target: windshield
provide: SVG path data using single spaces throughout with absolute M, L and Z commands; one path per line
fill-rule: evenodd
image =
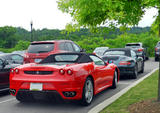
M 28 49 L 28 53 L 44 53 L 52 51 L 54 48 L 54 43 L 34 43 L 30 45 Z
M 107 47 L 100 47 L 102 48 L 97 48 L 93 51 L 96 52 L 104 52 L 109 48 Z
M 104 56 L 105 55 L 125 55 L 125 51 L 109 51 L 105 52 Z
M 140 46 L 140 44 L 126 44 L 126 48 L 139 48 Z

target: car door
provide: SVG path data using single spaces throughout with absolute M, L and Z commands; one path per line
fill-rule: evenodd
M 7 64 L 6 61 L 5 61 L 1 59 L 0 60 L 0 88 L 8 87 L 9 85 L 9 76 L 10 70 L 6 64 Z
M 112 77 L 110 73 L 112 71 L 111 68 L 109 68 L 107 67 L 105 62 L 101 59 L 98 57 L 94 55 L 90 55 L 90 58 L 94 61 L 95 67 L 94 72 L 96 77 L 96 81 L 95 82 L 97 83 L 95 83 L 97 87 L 101 89 L 102 88 L 107 85 L 109 85 L 109 84 L 112 79 Z

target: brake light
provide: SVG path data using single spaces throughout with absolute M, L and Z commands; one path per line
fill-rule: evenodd
M 139 52 L 144 50 L 142 49 L 138 49 Z
M 15 69 L 15 73 L 18 74 L 19 73 L 19 69 Z
M 14 69 L 11 69 L 10 72 L 13 73 L 14 73 Z
M 73 73 L 74 72 L 70 69 L 68 69 L 67 72 L 68 75 L 72 75 Z
M 155 51 L 158 51 L 158 48 L 155 48 Z
M 65 74 L 65 71 L 62 69 L 60 69 L 59 72 L 62 76 L 63 75 Z
M 91 54 L 96 55 L 96 53 L 94 52 Z
M 125 61 L 121 61 L 120 60 L 119 65 L 130 65 L 131 63 L 132 62 Z

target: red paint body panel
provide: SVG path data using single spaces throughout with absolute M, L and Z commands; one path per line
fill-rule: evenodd
M 26 64 L 15 68 L 19 70 L 19 72 L 17 75 L 14 71 L 14 73 L 10 73 L 10 89 L 14 89 L 16 90 L 16 94 L 12 96 L 16 96 L 18 91 L 21 89 L 30 89 L 30 83 L 42 83 L 43 85 L 43 90 L 54 90 L 58 92 L 64 100 L 65 99 L 71 99 L 80 100 L 82 97 L 82 93 L 85 81 L 88 76 L 90 76 L 93 78 L 94 86 L 94 94 L 96 94 L 108 87 L 110 87 L 112 84 L 113 79 L 114 75 L 114 72 L 117 67 L 113 64 L 109 64 L 105 66 L 97 66 L 92 62 L 88 63 L 74 64 L 72 64 L 60 66 L 56 65 L 42 65 L 31 63 L 33 64 Z M 53 74 L 43 75 L 39 75 L 25 74 L 24 71 L 53 71 Z M 65 97 L 62 92 L 64 91 L 74 91 L 76 92 L 76 96 L 72 97 Z M 73 73 L 72 75 L 68 75 L 65 71 L 69 69 L 70 69 L 74 72 Z M 62 75 L 59 72 L 60 69 L 64 69 L 66 74 Z

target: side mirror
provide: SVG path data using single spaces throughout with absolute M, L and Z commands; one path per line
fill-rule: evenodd
M 80 53 L 81 52 L 86 52 L 86 50 L 85 49 L 81 49 Z
M 113 60 L 107 60 L 106 64 L 107 62 L 107 65 L 113 63 Z

